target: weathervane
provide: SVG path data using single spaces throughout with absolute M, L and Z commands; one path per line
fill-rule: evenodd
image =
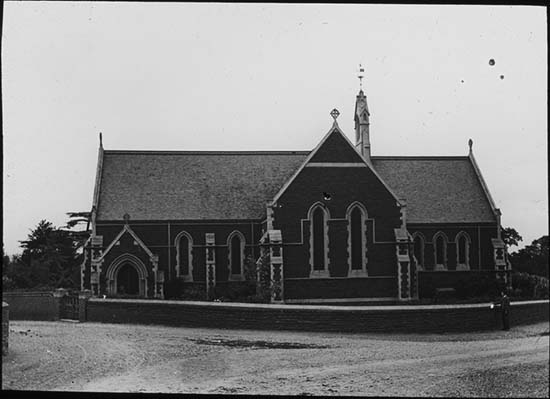
M 360 81 L 360 90 L 362 90 L 362 80 L 364 77 L 364 69 L 360 63 L 359 66 L 359 70 L 358 75 L 357 75 Z

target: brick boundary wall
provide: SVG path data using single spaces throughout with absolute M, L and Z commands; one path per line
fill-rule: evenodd
M 58 301 L 54 297 L 52 291 L 37 291 L 33 292 L 3 292 L 2 294 L 3 300 L 9 304 L 9 315 L 12 320 L 35 320 L 48 321 L 57 320 L 59 317 Z
M 9 307 L 8 303 L 4 302 L 2 302 L 2 356 L 7 355 L 8 353 L 9 331 Z
M 460 305 L 339 306 L 290 305 L 250 304 L 174 301 L 105 299 L 91 298 L 87 304 L 87 320 L 94 322 L 165 325 L 169 326 L 206 327 L 228 329 L 287 330 L 330 332 L 438 332 L 467 332 L 502 329 L 501 313 L 498 307 L 491 308 L 489 303 Z M 510 317 L 512 328 L 517 325 L 549 320 L 549 300 L 512 303 Z

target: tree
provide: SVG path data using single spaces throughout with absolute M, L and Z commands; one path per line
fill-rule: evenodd
M 30 271 L 30 279 L 26 279 L 26 285 L 30 286 L 21 288 L 34 288 L 40 286 L 50 287 L 79 288 L 79 268 L 77 246 L 73 239 L 68 231 L 57 228 L 47 221 L 43 220 L 38 223 L 36 228 L 28 235 L 27 240 L 20 241 L 23 252 L 21 256 L 21 263 L 24 265 L 19 265 L 16 269 L 24 269 L 25 265 Z
M 545 235 L 535 240 L 524 248 L 510 255 L 510 262 L 511 260 L 513 270 L 545 277 L 549 277 L 549 236 Z
M 514 228 L 508 227 L 507 228 L 503 228 L 501 231 L 502 238 L 507 247 L 516 246 L 523 240 L 521 236 L 519 234 Z
M 58 228 L 45 220 L 40 221 L 36 227 L 31 231 L 26 240 L 20 241 L 23 252 L 20 256 L 13 256 L 11 261 L 4 256 L 3 281 L 3 288 L 43 289 L 60 288 L 78 289 L 80 285 L 80 266 L 83 260 L 83 248 L 90 235 L 89 226 L 89 212 L 68 212 L 69 220 L 64 228 Z M 85 222 L 85 228 L 77 228 L 82 227 Z

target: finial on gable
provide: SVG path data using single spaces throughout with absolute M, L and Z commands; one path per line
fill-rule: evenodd
M 334 121 L 333 125 L 337 125 L 337 121 L 336 120 L 340 114 L 338 110 L 335 107 L 330 113 L 331 116 L 333 117 Z
M 102 142 L 102 134 L 100 131 L 99 136 L 99 143 L 101 148 L 103 147 Z
M 362 91 L 362 80 L 364 77 L 364 69 L 360 63 L 357 77 L 358 76 L 360 83 L 360 91 Z
M 469 152 L 472 153 L 473 141 L 471 138 L 468 140 Z

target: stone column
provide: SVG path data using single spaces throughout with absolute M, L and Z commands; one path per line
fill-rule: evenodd
M 158 296 L 160 299 L 164 299 L 164 282 L 165 280 L 164 275 L 164 271 L 162 270 L 158 270 L 157 273 Z
M 205 233 L 206 249 L 206 291 L 207 299 L 212 299 L 214 294 L 214 290 L 216 283 L 216 275 L 215 248 L 215 233 Z
M 398 286 L 398 300 L 409 300 L 411 296 L 410 291 L 410 285 L 411 281 L 410 276 L 410 264 L 408 234 L 406 230 L 402 228 L 394 230 L 396 241 L 396 247 Z
M 91 286 L 92 292 L 94 296 L 99 296 L 101 291 L 100 283 L 101 265 L 104 262 L 101 260 L 103 244 L 103 236 L 92 236 L 91 239 L 91 278 Z
M 497 280 L 504 286 L 508 286 L 508 280 L 512 280 L 509 277 L 510 272 L 506 257 L 506 247 L 504 241 L 501 239 L 497 238 L 495 239 L 491 239 L 493 247 L 493 256 L 495 264 L 496 276 Z
M 269 255 L 271 274 L 271 303 L 284 303 L 284 277 L 283 258 L 282 235 L 280 230 L 268 230 L 269 237 L 270 249 Z

